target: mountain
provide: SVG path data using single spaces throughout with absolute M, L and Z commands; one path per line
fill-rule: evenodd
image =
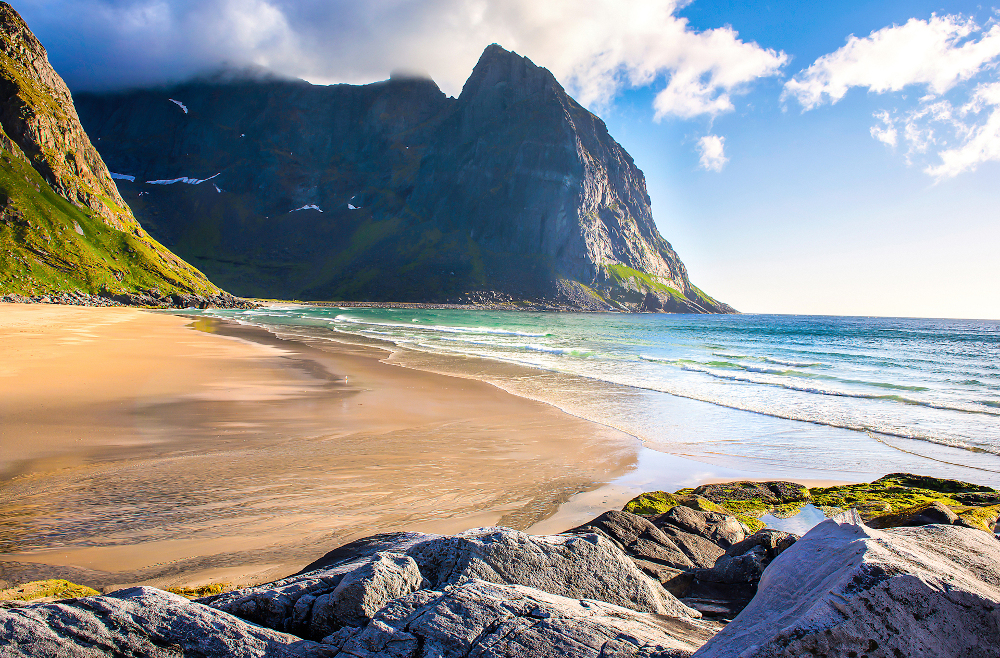
M 136 214 L 153 235 L 229 289 L 247 296 L 320 300 L 449 301 L 497 299 L 544 300 L 574 308 L 714 312 L 733 312 L 692 285 L 682 262 L 654 226 L 643 174 L 598 118 L 573 100 L 549 71 L 495 44 L 485 50 L 458 99 L 447 97 L 432 80 L 398 76 L 375 84 L 318 86 L 250 71 L 230 71 L 172 87 L 105 94 L 77 94 L 79 114 Z
M 11 5 L 0 1 L 0 294 L 42 295 L 62 291 L 118 294 L 147 292 L 217 295 L 220 291 L 199 272 L 149 236 L 134 217 L 80 123 L 69 89 L 50 65 L 44 48 Z

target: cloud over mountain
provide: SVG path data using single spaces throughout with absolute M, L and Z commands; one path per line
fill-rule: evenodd
M 779 73 L 788 56 L 741 40 L 730 26 L 697 32 L 676 12 L 686 4 L 683 0 L 620 3 L 612 0 L 508 0 L 497 2 L 478 0 L 379 0 L 363 3 L 346 0 L 40 0 L 24 9 L 25 17 L 52 50 L 51 59 L 75 89 L 102 89 L 170 82 L 228 63 L 238 65 L 254 64 L 319 83 L 338 82 L 362 83 L 385 78 L 394 70 L 423 71 L 433 77 L 447 94 L 456 95 L 486 44 L 497 42 L 549 68 L 585 106 L 604 107 L 624 88 L 649 86 L 660 87 L 654 103 L 657 118 L 711 116 L 733 110 L 733 96 L 746 91 L 755 80 Z

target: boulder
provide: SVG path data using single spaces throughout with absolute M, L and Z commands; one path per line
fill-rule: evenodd
M 747 535 L 746 529 L 735 517 L 717 512 L 696 510 L 686 506 L 677 506 L 665 513 L 653 517 L 649 520 L 656 526 L 661 528 L 666 524 L 672 525 L 684 531 L 703 537 L 722 547 L 726 548 L 743 540 Z
M 686 570 L 695 566 L 685 553 L 649 520 L 641 516 L 627 512 L 614 510 L 605 513 L 586 524 L 566 532 L 573 534 L 597 533 L 605 536 L 635 559 L 655 562 L 676 569 Z
M 367 538 L 331 552 L 315 563 L 325 566 L 268 584 L 199 599 L 206 604 L 262 626 L 318 640 L 345 626 L 362 626 L 386 601 L 429 586 L 437 590 L 470 578 L 505 584 L 522 584 L 563 596 L 601 600 L 639 611 L 678 616 L 700 617 L 697 611 L 684 605 L 642 570 L 614 542 L 598 534 L 535 536 L 504 528 L 482 528 L 451 536 L 398 533 Z
M 746 481 L 724 483 L 701 485 L 693 490 L 693 494 L 702 496 L 720 505 L 725 505 L 726 501 L 752 501 L 775 505 L 812 500 L 808 488 L 798 483 L 782 481 L 752 482 Z
M 757 595 L 740 615 L 695 654 L 700 658 L 730 657 L 755 658 L 808 655 L 890 657 L 901 656 L 995 658 L 1000 634 L 1000 542 L 985 532 L 957 526 L 932 525 L 878 530 L 865 526 L 855 511 L 821 523 L 774 560 L 764 571 Z
M 745 554 L 758 546 L 764 548 L 767 554 L 768 560 L 772 560 L 797 541 L 798 536 L 794 534 L 772 529 L 764 529 L 729 547 L 725 553 L 730 556 L 737 556 Z
M 416 563 L 411 557 L 397 553 L 376 553 L 371 560 L 347 573 L 333 590 L 309 601 L 309 597 L 299 597 L 294 607 L 295 627 L 301 627 L 308 623 L 310 637 L 324 636 L 344 626 L 360 627 L 366 625 L 373 615 L 391 600 L 411 593 L 419 589 L 425 584 Z
M 959 521 L 958 515 L 948 507 L 940 502 L 935 501 L 930 503 L 919 505 L 876 517 L 868 521 L 867 525 L 872 528 L 881 529 L 893 527 L 912 527 L 933 524 L 953 525 Z
M 173 658 L 181 655 L 208 658 L 289 658 L 293 657 L 316 658 L 331 656 L 335 653 L 330 647 L 253 625 L 226 613 L 153 588 L 138 587 L 122 590 L 108 595 L 66 600 L 56 603 L 35 604 L 0 610 L 0 636 L 3 646 L 0 652 L 6 658 L 102 658 L 108 656 L 129 656 L 133 658 Z
M 715 563 L 717 559 L 726 553 L 726 549 L 703 537 L 677 528 L 668 524 L 661 527 L 662 532 L 679 548 L 686 554 L 696 568 L 711 568 Z
M 599 601 L 558 596 L 520 585 L 503 585 L 474 579 L 446 587 L 443 591 L 423 590 L 394 601 L 381 610 L 363 630 L 345 639 L 344 635 L 329 638 L 331 644 L 342 646 L 341 656 L 411 658 L 419 656 L 457 657 L 546 656 L 600 657 L 611 656 L 656 656 L 662 658 L 688 656 L 719 628 L 712 622 L 682 618 L 668 618 L 642 613 Z
M 501 584 L 523 584 L 560 596 L 600 600 L 638 611 L 678 616 L 699 616 L 697 612 L 682 604 L 645 573 L 614 543 L 599 534 L 535 536 L 504 528 L 481 528 L 415 545 L 407 552 L 419 565 L 421 572 L 437 590 L 466 578 L 475 578 Z

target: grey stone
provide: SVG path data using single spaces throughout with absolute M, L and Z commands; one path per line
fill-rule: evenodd
M 381 610 L 367 627 L 344 644 L 342 655 L 369 658 L 380 656 L 411 658 L 418 656 L 454 657 L 549 656 L 589 657 L 608 656 L 688 656 L 719 628 L 713 622 L 640 613 L 604 602 L 561 597 L 520 585 L 504 585 L 477 580 L 467 580 L 439 591 L 424 590 L 396 600 Z
M 653 523 L 662 529 L 664 524 L 671 524 L 680 529 L 707 539 L 725 549 L 745 539 L 746 535 L 745 527 L 735 517 L 717 512 L 695 510 L 686 506 L 679 505 L 653 519 Z
M 563 596 L 598 599 L 642 611 L 678 616 L 698 616 L 699 612 L 684 605 L 642 570 L 609 539 L 595 534 L 577 535 L 535 536 L 503 528 L 485 528 L 449 536 L 402 533 L 365 539 L 327 554 L 315 563 L 329 565 L 268 584 L 204 598 L 199 601 L 262 626 L 319 640 L 345 625 L 362 625 L 385 601 L 425 586 L 438 589 L 471 577 L 503 584 L 522 584 Z
M 6 658 L 103 658 L 109 656 L 128 656 L 134 658 L 174 658 L 178 656 L 199 656 L 203 658 L 289 658 L 293 657 L 318 658 L 334 655 L 335 651 L 330 647 L 253 625 L 228 614 L 157 589 L 138 587 L 118 591 L 113 594 L 5 609 L 0 608 L 0 653 Z
M 676 616 L 699 615 L 696 611 L 686 607 L 648 576 L 614 543 L 598 534 L 535 536 L 504 528 L 482 528 L 417 544 L 407 552 L 417 561 L 422 574 L 438 589 L 464 578 L 475 578 L 497 583 L 528 585 L 546 592 L 563 596 L 601 600 L 635 610 Z
M 615 541 L 619 546 L 623 548 L 635 542 L 639 537 L 644 536 L 655 541 L 668 541 L 654 524 L 644 517 L 624 511 L 612 510 L 602 514 L 591 521 L 566 532 L 580 534 L 599 530 Z
M 865 526 L 855 511 L 819 524 L 767 566 L 755 598 L 739 616 L 695 654 L 701 658 L 765 658 L 809 655 L 891 657 L 898 656 L 996 658 L 1000 633 L 1000 544 L 990 534 L 958 526 L 931 525 L 880 531 Z
M 738 556 L 750 551 L 759 546 L 765 549 L 769 559 L 774 559 L 797 541 L 798 536 L 794 534 L 772 529 L 763 529 L 751 535 L 744 540 L 728 548 L 726 554 L 730 556 Z
M 415 561 L 406 555 L 390 553 L 377 553 L 367 562 L 347 573 L 332 591 L 304 604 L 303 609 L 308 607 L 312 610 L 301 614 L 302 621 L 309 624 L 309 637 L 322 637 L 343 626 L 363 627 L 378 610 L 391 600 L 411 593 L 421 588 L 423 579 Z M 303 596 L 296 603 L 296 610 L 303 600 L 311 597 Z
M 698 535 L 681 530 L 668 524 L 661 528 L 662 532 L 679 548 L 686 554 L 696 568 L 711 568 L 719 557 L 726 554 L 726 550 L 713 542 Z
M 682 550 L 664 536 L 665 541 L 661 543 L 642 537 L 625 548 L 626 553 L 635 559 L 641 559 L 656 562 L 677 569 L 689 569 L 694 567 L 693 563 Z

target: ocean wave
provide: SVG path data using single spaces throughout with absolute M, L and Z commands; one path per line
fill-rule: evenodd
M 427 325 L 370 321 L 351 317 L 346 315 L 338 315 L 332 321 L 359 325 L 385 327 L 410 330 L 420 330 L 444 333 L 461 334 L 476 334 L 499 335 L 526 337 L 546 337 L 551 334 L 526 332 L 486 327 L 465 327 L 442 325 Z
M 714 372 L 709 369 L 685 366 L 684 369 L 703 373 L 719 379 L 776 387 L 799 392 L 821 395 L 860 399 L 891 401 L 899 403 L 948 411 L 954 411 L 966 413 L 1000 416 L 1000 412 L 995 412 L 976 408 L 970 405 L 953 405 L 904 397 L 900 395 L 868 393 L 848 391 L 817 387 L 799 386 L 786 382 L 769 381 L 753 378 Z
M 713 355 L 727 359 L 750 360 L 792 367 L 814 367 L 824 365 L 820 362 L 810 361 L 811 362 L 786 360 L 769 357 L 754 356 L 738 354 L 732 354 L 720 352 L 714 352 Z

